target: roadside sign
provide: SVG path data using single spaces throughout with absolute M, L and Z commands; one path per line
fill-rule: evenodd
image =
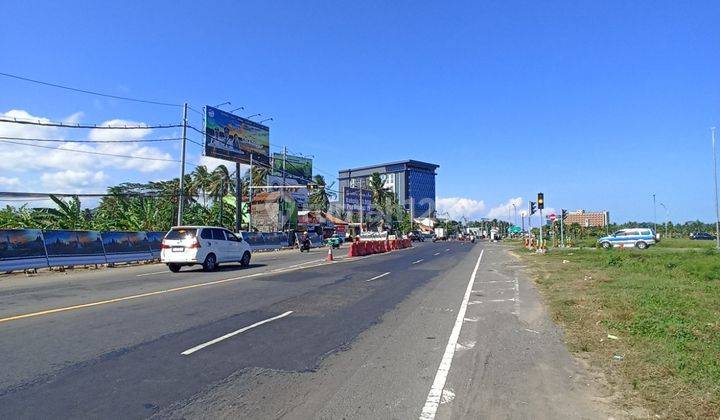
M 555 213 L 551 213 L 548 217 L 551 221 L 551 222 L 555 222 L 557 218 L 556 214 Z
M 522 230 L 521 229 L 519 226 L 512 226 L 509 228 L 509 232 L 513 234 L 517 234 L 521 233 Z

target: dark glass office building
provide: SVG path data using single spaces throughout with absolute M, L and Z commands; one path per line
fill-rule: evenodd
M 339 170 L 339 203 L 344 203 L 344 187 L 360 188 L 367 188 L 369 178 L 373 172 L 379 173 L 385 182 L 385 187 L 394 193 L 400 203 L 404 204 L 408 210 L 412 204 L 414 217 L 434 217 L 436 194 L 435 182 L 436 170 L 439 165 L 412 160 L 407 160 L 396 162 L 343 170 Z

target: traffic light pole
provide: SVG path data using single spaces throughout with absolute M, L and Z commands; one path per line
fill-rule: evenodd
M 542 227 L 543 223 L 542 208 L 539 208 L 540 223 L 539 232 L 539 245 L 541 249 L 544 241 L 543 238 L 543 232 Z

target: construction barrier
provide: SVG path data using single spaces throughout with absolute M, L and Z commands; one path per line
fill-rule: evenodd
M 348 250 L 348 257 L 362 256 L 388 252 L 411 247 L 413 243 L 408 239 L 375 240 L 362 241 L 357 239 L 352 243 Z

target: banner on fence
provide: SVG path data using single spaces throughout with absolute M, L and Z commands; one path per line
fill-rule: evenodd
M 324 240 L 323 236 L 318 234 L 314 232 L 310 232 L 306 234 L 311 243 L 311 247 L 319 247 L 324 245 Z M 303 233 L 296 233 L 296 240 L 298 244 L 300 243 L 300 239 L 302 238 Z
M 366 232 L 363 232 L 359 235 L 361 239 L 366 241 L 373 240 L 387 240 L 388 238 L 388 231 L 378 232 L 364 231 Z
M 21 229 L 17 230 L 0 230 L 0 272 L 47 267 L 48 263 L 44 245 L 42 231 L 35 229 Z
M 253 232 L 242 232 L 243 239 L 247 241 L 252 250 L 273 250 L 288 246 L 288 235 L 283 232 L 271 232 L 267 233 Z
M 96 231 L 81 231 L 60 230 L 56 231 L 44 231 L 43 236 L 48 258 L 48 264 L 51 266 L 65 266 L 91 264 L 102 264 L 106 263 L 102 240 L 100 232 Z
M 147 232 L 115 232 L 103 231 L 101 235 L 107 263 L 113 263 L 150 260 L 153 258 L 147 236 Z
M 153 259 L 160 259 L 162 241 L 167 232 L 150 231 L 146 233 L 148 242 Z

